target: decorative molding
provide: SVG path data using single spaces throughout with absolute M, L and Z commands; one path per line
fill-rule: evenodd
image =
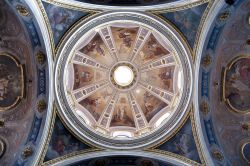
M 101 150 L 97 148 L 98 149 L 91 149 L 83 150 L 75 152 L 69 153 L 71 154 L 64 155 L 60 157 L 53 159 L 43 163 L 43 164 L 40 165 L 43 166 L 50 166 L 55 164 L 55 166 L 57 162 L 62 162 L 63 160 L 67 160 L 73 158 L 71 157 L 75 157 L 81 155 L 87 154 L 91 152 L 94 152 L 103 151 Z
M 44 44 L 46 49 L 46 53 L 47 57 L 46 57 L 48 65 L 48 77 L 51 82 L 53 82 L 53 76 L 52 78 L 53 70 L 53 54 L 54 56 L 53 47 L 53 42 L 51 36 L 50 28 L 46 22 L 44 18 L 45 14 L 46 14 L 44 9 L 40 0 L 32 1 L 28 0 L 24 0 L 29 7 L 34 16 L 34 18 L 37 22 L 38 26 L 41 31 L 41 34 L 43 38 Z M 54 92 L 54 88 L 53 84 L 49 84 L 49 92 L 48 96 L 46 96 L 48 99 L 47 106 L 46 119 L 44 123 L 45 124 L 43 130 L 43 132 L 40 137 L 41 137 L 39 144 L 36 145 L 36 150 L 32 156 L 33 157 L 32 161 L 29 162 L 30 165 L 38 165 L 41 159 L 43 150 L 46 143 L 47 137 L 48 136 L 53 117 L 53 113 L 54 109 L 53 110 Z
M 87 6 L 75 4 L 80 2 L 75 1 L 77 2 L 62 1 L 60 0 L 41 0 L 44 2 L 64 8 L 74 10 L 85 12 L 92 13 L 100 12 L 103 10 L 99 9 L 92 9 L 87 7 Z
M 193 105 L 191 111 L 190 116 L 191 122 L 193 135 L 195 142 L 198 153 L 202 164 L 203 165 L 207 164 L 205 163 L 205 159 L 204 155 L 205 155 L 201 144 L 197 133 L 198 133 L 196 124 L 195 121 L 194 108 Z
M 56 116 L 56 107 L 54 103 L 53 109 L 53 113 L 49 127 L 49 130 L 45 141 L 45 145 L 43 147 L 41 151 L 41 155 L 39 157 L 38 165 L 41 165 L 43 162 L 48 149 L 49 144 L 50 142 L 54 127 Z
M 197 61 L 197 57 L 198 53 L 197 55 L 198 46 L 200 45 L 202 32 L 204 32 L 204 28 L 206 28 L 206 23 L 209 13 L 210 12 L 212 11 L 211 8 L 216 0 L 210 0 L 208 4 L 205 11 L 204 12 L 201 18 L 200 23 L 198 27 L 194 43 L 193 49 L 194 59 L 193 58 L 195 64 L 196 59 Z
M 213 1 L 215 0 L 198 0 L 200 1 L 192 2 L 191 2 L 187 4 L 179 6 L 167 7 L 165 9 L 161 9 L 159 10 L 155 9 L 149 10 L 149 12 L 156 13 L 160 14 L 161 13 L 176 12 L 175 11 L 185 10 L 188 9 L 193 8 L 200 5 Z
M 85 150 L 72 153 L 55 159 L 49 161 L 42 164 L 42 166 L 49 166 L 47 165 L 54 166 L 61 166 L 73 164 L 77 162 L 100 157 L 113 156 L 133 156 L 150 158 L 158 160 L 165 162 L 168 162 L 175 165 L 192 166 L 201 166 L 200 164 L 184 157 L 174 154 L 173 153 L 159 150 L 145 150 L 141 151 L 137 150 L 138 151 L 131 150 L 133 151 L 119 150 L 120 151 L 112 150 L 107 150 L 92 149 L 88 150 Z
M 213 24 L 212 24 L 216 17 L 219 12 L 224 5 L 226 3 L 223 1 L 214 1 L 209 7 L 210 9 L 206 17 L 204 17 L 204 22 L 201 28 L 201 32 L 198 38 L 197 42 L 197 46 L 195 47 L 194 54 L 196 55 L 195 62 L 195 73 L 194 92 L 194 96 L 193 100 L 194 104 L 194 115 L 195 125 L 197 133 L 197 137 L 198 137 L 201 148 L 203 150 L 203 154 L 205 162 L 205 165 L 213 166 L 214 164 L 213 160 L 210 154 L 208 145 L 206 143 L 205 139 L 206 139 L 202 129 L 201 114 L 200 110 L 199 95 L 199 78 L 200 66 L 203 50 L 210 28 Z
M 39 8 L 40 13 L 41 12 L 43 19 L 44 24 L 45 22 L 46 29 L 48 33 L 48 39 L 50 42 L 49 41 L 50 45 L 51 49 L 52 48 L 51 52 L 52 50 L 52 57 L 54 60 L 55 54 L 55 47 L 53 34 L 49 20 L 45 9 L 42 3 L 42 0 L 37 0 L 36 2 Z
M 162 150 L 156 149 L 149 149 L 144 151 L 149 152 L 151 152 L 157 154 L 161 154 L 167 157 L 168 157 L 170 156 L 178 159 L 185 162 L 186 163 L 187 163 L 193 166 L 200 166 L 202 165 L 194 161 L 180 155 L 170 152 Z
M 182 10 L 190 8 L 206 3 L 211 0 L 179 0 L 179 1 L 168 3 L 161 4 L 157 5 L 139 6 L 119 6 L 120 11 L 121 10 L 139 11 L 143 11 L 158 12 L 156 13 L 163 12 L 168 12 Z M 42 0 L 45 2 L 49 3 L 66 8 L 83 11 L 117 11 L 117 6 L 100 5 L 88 3 L 81 2 L 73 0 Z

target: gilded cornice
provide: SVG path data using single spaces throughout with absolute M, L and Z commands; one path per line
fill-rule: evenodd
M 93 13 L 99 12 L 102 10 L 94 10 L 87 8 L 81 7 L 77 5 L 72 5 L 68 3 L 62 2 L 55 0 L 41 0 L 43 1 L 50 4 L 56 5 L 56 6 L 68 9 L 80 11 L 84 12 Z
M 54 103 L 52 117 L 50 121 L 48 134 L 46 138 L 45 144 L 42 150 L 41 151 L 41 155 L 39 157 L 38 161 L 38 165 L 41 165 L 43 163 L 46 153 L 47 152 L 50 141 L 53 131 L 56 117 L 56 107 Z
M 167 151 L 156 149 L 148 149 L 150 150 L 146 150 L 144 151 L 153 153 L 157 154 L 160 154 L 167 157 L 172 157 L 180 160 L 185 162 L 186 163 L 190 164 L 192 166 L 200 166 L 202 165 L 194 161 L 180 155 Z
M 49 42 L 51 46 L 52 50 L 51 50 L 52 52 L 53 57 L 52 55 L 52 57 L 54 61 L 55 51 L 55 47 L 53 34 L 49 20 L 45 9 L 43 5 L 41 0 L 36 0 L 37 3 L 39 7 L 41 14 L 42 12 L 43 19 L 45 22 L 46 27 L 49 34 L 49 36 L 50 42 Z
M 71 158 L 80 156 L 88 153 L 93 152 L 104 151 L 102 150 L 101 150 L 97 148 L 95 149 L 91 149 L 83 150 L 75 152 L 69 153 L 71 154 L 64 155 L 60 157 L 53 159 L 43 163 L 43 164 L 40 165 L 45 166 L 50 166 L 54 164 L 55 164 L 60 161 L 61 162 L 64 160 L 70 159 Z
M 111 150 L 110 150 L 90 149 L 86 150 L 84 150 L 71 153 L 43 163 L 42 166 L 55 165 L 61 165 L 61 163 L 73 164 L 73 163 L 90 159 L 93 159 L 98 157 L 107 156 L 124 155 L 123 151 L 124 152 L 127 153 L 127 151 L 119 150 L 121 151 Z M 182 163 L 182 165 L 193 166 L 201 166 L 201 164 L 182 156 L 166 151 L 155 149 L 149 149 L 151 150 L 135 151 L 129 151 L 130 153 L 129 152 L 130 155 L 139 156 L 153 157 L 153 155 L 155 159 L 163 161 L 172 163 L 173 164 L 178 164 Z M 83 158 L 85 159 L 80 159 Z
M 172 7 L 159 10 L 153 10 L 155 9 L 150 10 L 146 10 L 153 13 L 165 13 L 177 11 L 189 9 L 203 4 L 206 3 L 213 1 L 214 0 L 198 0 L 200 1 L 192 2 L 191 2 L 187 4 L 179 6 L 174 6 Z
M 201 35 L 204 30 L 205 27 L 206 29 L 205 24 L 206 20 L 210 10 L 211 10 L 211 8 L 214 2 L 214 0 L 210 0 L 208 4 L 205 11 L 204 12 L 201 18 L 199 26 L 197 30 L 196 36 L 193 49 L 193 53 L 194 57 L 193 56 L 194 63 L 195 63 L 197 55 L 197 50 L 199 45 L 201 41 L 200 42 L 201 38 Z

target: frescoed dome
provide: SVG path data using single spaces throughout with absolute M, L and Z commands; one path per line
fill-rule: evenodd
M 65 43 L 59 50 L 56 74 L 56 91 L 58 100 L 60 107 L 60 114 L 71 129 L 80 137 L 91 141 L 97 143 L 102 146 L 114 148 L 121 147 L 134 148 L 151 144 L 160 139 L 171 135 L 187 113 L 192 87 L 192 76 L 191 67 L 188 50 L 184 43 L 171 26 L 166 25 L 150 16 L 134 13 L 115 12 L 106 14 L 93 18 L 87 22 L 82 22 L 72 29 L 64 41 Z

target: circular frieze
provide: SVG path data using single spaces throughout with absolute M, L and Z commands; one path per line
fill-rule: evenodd
M 135 85 L 137 81 L 138 73 L 136 69 L 133 65 L 128 62 L 118 62 L 118 63 L 113 66 L 115 67 L 111 67 L 110 74 L 110 80 L 111 82 L 114 86 L 116 88 L 119 90 L 124 90 L 126 91 L 131 88 Z
M 192 75 L 192 67 L 190 61 L 190 53 L 186 44 L 174 28 L 149 15 L 133 12 L 108 12 L 104 14 L 96 16 L 90 20 L 81 22 L 74 26 L 64 39 L 59 47 L 55 73 L 55 82 L 56 94 L 60 115 L 68 127 L 80 138 L 101 147 L 119 149 L 117 148 L 132 149 L 153 145 L 171 136 L 182 123 L 187 115 L 191 96 L 193 76 Z

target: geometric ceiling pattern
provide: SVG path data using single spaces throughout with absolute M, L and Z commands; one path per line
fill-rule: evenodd
M 107 0 L 103 1 L 95 0 L 2 0 L 0 4 L 0 165 L 16 166 L 31 165 L 48 165 L 125 166 L 206 165 L 249 165 L 250 161 L 250 33 L 250 2 L 246 0 L 195 0 L 191 1 L 169 0 L 158 0 L 146 1 L 142 0 L 126 1 Z

